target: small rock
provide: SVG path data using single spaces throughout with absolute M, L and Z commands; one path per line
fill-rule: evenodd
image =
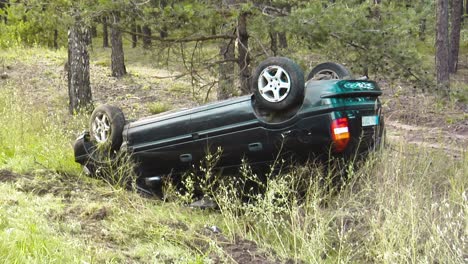
M 202 198 L 202 199 L 195 202 L 189 205 L 189 207 L 193 208 L 206 209 L 214 209 L 218 208 L 217 204 L 211 199 L 207 197 Z
M 6 72 L 4 72 L 0 74 L 0 78 L 2 79 L 6 79 L 10 77 L 9 76 Z
M 209 226 L 205 225 L 205 228 L 216 234 L 221 233 L 221 231 L 218 227 L 213 225 L 214 226 Z

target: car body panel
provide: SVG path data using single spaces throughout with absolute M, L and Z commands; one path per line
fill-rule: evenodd
M 183 171 L 192 168 L 197 168 L 206 155 L 221 150 L 221 158 L 216 165 L 221 167 L 238 166 L 243 160 L 253 163 L 265 163 L 276 159 L 280 153 L 285 157 L 297 156 L 304 161 L 316 155 L 331 155 L 333 145 L 330 125 L 334 119 L 348 117 L 351 140 L 345 152 L 363 152 L 377 142 L 376 138 L 381 136 L 381 129 L 378 123 L 382 123 L 381 106 L 378 97 L 382 92 L 375 82 L 358 80 L 328 80 L 324 81 L 308 81 L 305 85 L 304 101 L 295 108 L 280 112 L 274 112 L 263 109 L 256 104 L 254 96 L 244 96 L 173 113 L 153 116 L 129 123 L 124 127 L 123 136 L 124 143 L 122 148 L 129 152 L 137 163 L 142 177 L 148 177 L 158 174 Z M 86 163 L 86 154 L 81 153 L 84 147 L 75 147 L 75 155 L 77 162 Z M 374 122 L 372 118 L 376 117 L 375 125 L 362 126 L 363 115 L 366 122 Z

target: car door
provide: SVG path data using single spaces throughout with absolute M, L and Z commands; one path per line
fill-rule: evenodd
M 151 176 L 185 170 L 190 167 L 191 159 L 184 158 L 183 154 L 190 148 L 192 141 L 192 136 L 190 126 L 190 111 L 186 111 L 173 114 L 167 114 L 160 117 L 156 117 L 140 120 L 131 124 L 128 130 L 128 139 L 135 159 L 141 171 L 144 175 Z
M 234 166 L 241 164 L 243 159 L 249 162 L 259 162 L 271 159 L 271 150 L 269 149 L 267 133 L 265 129 L 258 120 L 255 115 L 252 108 L 250 97 L 245 97 L 237 99 L 231 100 L 212 105 L 193 113 L 191 117 L 191 127 L 192 131 L 194 148 L 193 156 L 198 160 L 203 160 L 208 153 L 216 153 L 217 149 L 221 149 L 221 157 L 216 165 L 221 167 Z

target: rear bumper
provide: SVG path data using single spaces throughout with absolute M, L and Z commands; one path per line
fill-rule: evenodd
M 363 127 L 359 120 L 354 120 L 355 124 L 351 124 L 351 139 L 348 145 L 343 154 L 347 155 L 366 154 L 370 152 L 379 148 L 383 142 L 384 132 L 384 117 L 381 115 L 379 115 L 379 124 L 375 126 L 367 127 Z

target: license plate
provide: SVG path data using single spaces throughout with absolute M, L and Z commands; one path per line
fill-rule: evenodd
M 376 115 L 372 115 L 374 116 L 362 116 L 362 126 L 374 126 L 379 124 L 379 117 Z

